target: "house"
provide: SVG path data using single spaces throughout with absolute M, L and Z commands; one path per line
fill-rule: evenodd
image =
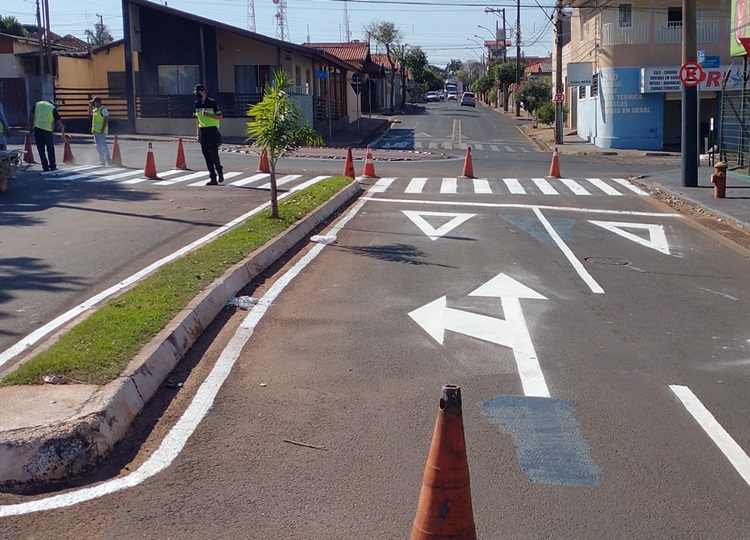
M 394 65 L 392 67 L 387 55 L 382 53 L 377 53 L 372 55 L 373 62 L 379 66 L 383 74 L 382 78 L 379 81 L 380 85 L 377 93 L 379 107 L 373 110 L 380 111 L 401 108 L 403 101 L 403 95 L 401 73 L 401 67 L 398 61 L 394 60 Z M 393 80 L 394 89 L 393 94 L 393 107 L 391 107 L 391 73 L 395 73 Z
M 536 81 L 546 81 L 551 83 L 553 69 L 552 68 L 552 59 L 550 58 L 525 65 L 524 72 L 524 76 L 525 80 Z
M 681 86 L 679 75 L 682 62 L 683 20 L 681 0 L 637 0 L 605 2 L 594 0 L 564 0 L 564 6 L 572 8 L 570 41 L 563 49 L 563 79 L 567 80 L 572 63 L 578 68 L 590 64 L 592 76 L 588 85 L 566 87 L 566 100 L 571 112 L 571 126 L 577 129 L 578 135 L 603 148 L 654 150 L 679 148 L 681 135 Z M 712 122 L 718 119 L 722 74 L 729 65 L 729 30 L 730 0 L 697 0 L 697 48 L 716 61 L 716 67 L 705 66 L 706 77 L 700 85 L 700 140 L 707 135 Z

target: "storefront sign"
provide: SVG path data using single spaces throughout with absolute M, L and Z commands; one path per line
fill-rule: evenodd
M 681 91 L 680 66 L 663 66 L 661 67 L 647 67 L 641 68 L 641 78 L 640 89 L 642 93 L 654 93 L 677 92 Z M 702 77 L 698 88 L 702 91 L 721 91 L 726 77 L 725 90 L 734 90 L 742 88 L 743 78 L 743 69 L 741 65 L 723 66 L 715 68 L 704 68 Z
M 591 62 L 581 62 L 577 63 L 567 63 L 567 86 L 592 86 L 593 70 L 593 66 Z

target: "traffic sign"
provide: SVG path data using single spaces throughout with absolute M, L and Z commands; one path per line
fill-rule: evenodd
M 679 77 L 684 86 L 691 87 L 697 86 L 706 76 L 700 65 L 696 62 L 690 61 L 682 65 L 680 70 Z
M 362 80 L 362 75 L 359 73 L 354 73 L 352 76 L 352 81 L 353 83 L 358 85 L 361 84 Z
M 521 87 L 521 84 L 520 83 L 516 83 L 515 86 L 515 91 L 520 91 Z
M 359 95 L 360 93 L 361 88 L 360 84 L 354 83 L 354 82 L 350 84 L 350 85 L 356 94 Z
M 714 69 L 720 67 L 720 56 L 706 56 L 704 55 L 702 60 L 699 62 L 703 69 Z
M 557 103 L 559 104 L 564 102 L 565 97 L 564 93 L 561 93 L 559 92 L 555 94 L 554 99 L 555 103 Z

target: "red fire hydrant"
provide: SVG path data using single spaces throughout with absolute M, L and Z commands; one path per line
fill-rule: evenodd
M 711 183 L 714 184 L 714 198 L 725 198 L 726 190 L 726 181 L 727 163 L 723 162 L 719 162 L 714 165 L 715 170 L 711 177 Z

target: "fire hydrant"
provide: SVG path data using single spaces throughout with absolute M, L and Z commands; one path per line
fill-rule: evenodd
M 714 165 L 715 170 L 711 177 L 711 183 L 714 184 L 714 198 L 725 198 L 726 190 L 726 181 L 727 163 L 723 162 L 719 162 Z

